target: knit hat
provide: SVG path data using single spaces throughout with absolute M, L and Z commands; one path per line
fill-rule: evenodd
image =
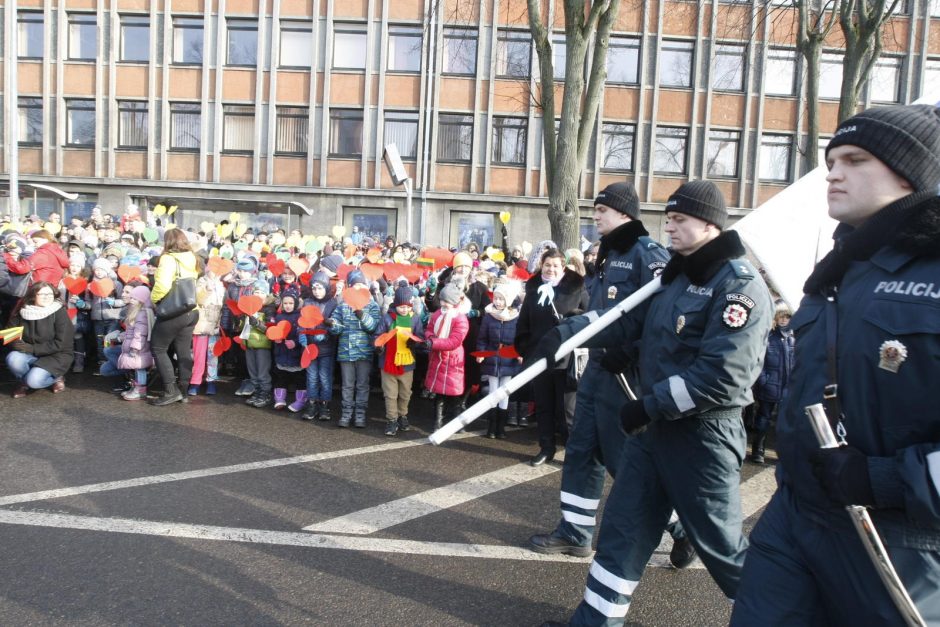
M 131 290 L 131 297 L 136 300 L 146 305 L 151 302 L 151 294 L 150 290 L 147 286 L 143 285 L 138 285 Z
M 406 305 L 411 305 L 414 293 L 411 287 L 407 286 L 403 286 L 396 289 L 394 293 L 394 299 L 393 306 L 396 307 Z
M 17 248 L 22 252 L 27 248 L 28 244 L 25 238 L 17 232 L 7 233 L 4 239 L 4 244 L 9 248 Z
M 494 294 L 498 294 L 502 296 L 507 306 L 511 306 L 519 296 L 520 290 L 519 282 L 513 281 L 506 281 L 495 286 L 494 290 Z
M 113 270 L 110 261 L 102 256 L 95 259 L 92 265 L 92 270 L 102 269 L 109 273 Z
M 670 196 L 666 204 L 665 212 L 675 212 L 699 218 L 716 226 L 720 229 L 724 228 L 728 215 L 724 197 L 715 184 L 710 181 L 700 180 L 695 180 L 684 183 Z
M 286 300 L 290 300 L 294 302 L 296 308 L 298 299 L 296 293 L 292 291 L 285 291 L 280 295 L 281 307 Z
M 347 286 L 353 286 L 357 284 L 361 284 L 368 285 L 368 281 L 362 271 L 356 269 L 349 272 L 346 282 Z
M 265 279 L 259 279 L 253 283 L 253 292 L 260 292 L 266 295 L 270 294 L 270 285 Z
M 236 270 L 240 271 L 244 271 L 253 272 L 257 271 L 257 263 L 254 257 L 248 256 L 244 256 L 237 261 L 236 266 Z
M 344 263 L 344 259 L 340 255 L 332 254 L 321 258 L 319 269 L 325 273 L 330 277 L 335 277 L 339 266 Z
M 310 283 L 311 287 L 315 285 L 319 285 L 325 289 L 329 290 L 330 279 L 328 275 L 324 272 L 318 271 L 312 277 Z
M 871 108 L 848 119 L 841 123 L 826 148 L 826 157 L 832 148 L 843 145 L 853 145 L 867 150 L 897 174 L 909 182 L 916 191 L 935 190 L 940 184 L 940 108 L 929 105 L 896 105 L 892 106 Z
M 452 264 L 454 268 L 465 266 L 473 266 L 473 261 L 471 257 L 468 253 L 464 251 L 460 251 L 454 255 Z
M 73 251 L 73 252 L 69 254 L 69 264 L 84 267 L 87 262 L 87 258 L 85 254 L 77 251 Z
M 625 182 L 618 182 L 609 185 L 599 193 L 594 202 L 595 205 L 601 204 L 607 206 L 636 220 L 640 219 L 640 210 L 638 197 L 635 188 L 631 183 Z
M 441 303 L 446 303 L 452 305 L 458 304 L 464 296 L 463 292 L 456 286 L 452 284 L 448 284 L 442 288 L 439 294 L 439 299 Z

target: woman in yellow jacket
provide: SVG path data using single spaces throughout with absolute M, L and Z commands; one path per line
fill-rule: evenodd
M 192 337 L 194 328 L 198 320 L 198 311 L 195 309 L 171 319 L 158 320 L 154 325 L 151 334 L 151 350 L 164 386 L 164 394 L 150 401 L 152 405 L 161 406 L 184 401 L 184 397 L 178 385 L 172 362 L 167 354 L 170 344 L 174 345 L 179 371 L 179 379 L 185 385 L 189 382 L 193 365 L 192 348 Z M 198 277 L 197 259 L 183 231 L 174 228 L 165 232 L 163 253 L 160 257 L 151 294 L 152 301 L 156 304 L 167 295 L 177 278 Z

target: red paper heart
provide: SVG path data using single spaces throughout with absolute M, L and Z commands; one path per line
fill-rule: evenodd
M 520 357 L 514 345 L 500 347 L 496 354 L 500 357 L 510 359 L 516 359 Z
M 298 320 L 298 326 L 308 329 L 312 329 L 323 323 L 323 316 L 321 311 L 316 305 L 306 305 L 300 309 L 300 316 Z
M 220 357 L 230 348 L 232 344 L 232 339 L 222 334 L 215 343 L 213 347 L 213 353 L 216 357 Z
M 86 289 L 88 285 L 87 279 L 80 277 L 73 278 L 71 277 L 64 277 L 63 282 L 68 292 L 72 295 L 81 295 Z
M 241 296 L 238 300 L 238 307 L 241 312 L 248 315 L 253 315 L 259 311 L 263 305 L 263 300 L 261 297 L 253 295 L 246 296 Z
M 301 284 L 305 286 L 309 286 L 312 278 L 312 273 L 306 272 L 299 275 L 298 279 Z
M 345 288 L 342 293 L 342 300 L 347 304 L 355 311 L 361 310 L 371 301 L 371 294 L 369 290 L 365 288 Z
M 369 262 L 374 263 L 378 263 L 382 258 L 382 249 L 375 247 L 368 249 L 366 254 L 366 258 Z
M 439 269 L 450 266 L 453 260 L 454 254 L 448 250 L 434 247 L 422 249 L 421 257 L 433 259 L 434 261 L 434 268 Z
M 284 261 L 275 258 L 272 262 L 268 263 L 268 269 L 272 274 L 273 276 L 278 277 L 283 273 L 286 267 Z
M 309 344 L 304 350 L 301 356 L 301 366 L 306 369 L 310 364 L 313 361 L 317 358 L 318 354 L 318 347 L 314 344 Z
M 234 264 L 232 260 L 217 256 L 210 257 L 207 263 L 207 269 L 213 273 L 217 277 L 221 277 L 230 273 L 234 267 Z
M 309 262 L 305 259 L 298 257 L 292 257 L 288 260 L 287 265 L 294 273 L 298 277 L 309 270 Z
M 89 288 L 92 293 L 100 298 L 104 298 L 110 295 L 114 291 L 115 287 L 114 283 L 110 278 L 106 277 L 105 278 L 92 281 Z
M 493 357 L 497 355 L 497 351 L 474 351 L 476 352 L 471 352 L 471 356 L 477 358 L 486 358 Z
M 141 270 L 139 266 L 120 265 L 117 270 L 117 274 L 119 277 L 125 284 L 141 276 Z
M 513 278 L 523 281 L 527 281 L 532 275 L 522 268 L 518 266 L 514 266 L 510 273 Z
M 344 258 L 349 259 L 355 256 L 356 252 L 357 252 L 358 248 L 355 244 L 348 244 L 344 249 Z
M 265 334 L 271 340 L 277 342 L 283 341 L 289 335 L 291 328 L 291 323 L 285 319 L 276 324 L 268 327 Z
M 344 281 L 347 279 L 348 275 L 356 267 L 349 264 L 343 264 L 337 267 L 337 278 Z
M 391 330 L 376 337 L 374 344 L 377 347 L 382 347 L 394 337 L 397 333 L 397 329 L 391 329 Z
M 370 263 L 363 263 L 360 267 L 360 269 L 369 281 L 376 281 L 383 276 L 383 266 L 381 265 Z
M 230 299 L 226 299 L 225 303 L 234 316 L 238 316 L 242 314 L 242 313 L 236 300 Z

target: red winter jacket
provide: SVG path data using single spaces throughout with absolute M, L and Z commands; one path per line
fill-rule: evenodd
M 69 265 L 68 256 L 58 244 L 53 242 L 48 242 L 38 248 L 29 259 L 30 265 L 33 273 L 32 278 L 32 284 L 42 281 L 48 282 L 57 288 L 63 277 Z
M 439 338 L 434 331 L 435 323 L 444 314 L 443 310 L 437 310 L 431 317 L 425 332 L 425 338 L 432 341 L 428 370 L 425 381 L 425 386 L 432 392 L 449 396 L 458 396 L 464 393 L 464 365 L 465 357 L 462 343 L 469 330 L 469 321 L 465 314 L 457 314 L 452 321 L 449 337 L 445 338 Z

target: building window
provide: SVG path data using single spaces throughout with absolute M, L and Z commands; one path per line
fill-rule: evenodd
M 201 108 L 199 103 L 170 103 L 170 125 L 171 131 L 170 148 L 176 150 L 199 150 L 201 143 Z
M 476 64 L 478 31 L 474 29 L 460 28 L 445 28 L 443 35 L 443 74 L 474 75 L 476 71 Z
M 188 18 L 178 17 L 173 20 L 173 64 L 202 64 L 204 47 L 204 22 L 202 18 Z
M 92 14 L 68 14 L 68 59 L 73 60 L 93 60 L 97 58 L 97 29 L 96 16 Z
M 515 165 L 524 165 L 526 160 L 527 119 L 523 118 L 500 117 L 493 117 L 493 139 L 492 160 L 494 164 Z
M 363 110 L 354 110 L 332 109 L 330 113 L 330 125 L 331 129 L 330 144 L 330 155 L 342 157 L 358 157 L 362 155 Z
M 388 47 L 387 70 L 401 72 L 419 72 L 421 68 L 422 44 L 422 36 L 423 30 L 419 27 L 389 26 L 388 33 Z
M 631 171 L 633 167 L 633 160 L 636 130 L 636 126 L 632 124 L 602 123 L 602 162 L 601 166 L 602 170 L 625 171 Z
M 746 61 L 746 47 L 741 45 L 718 44 L 716 48 L 714 61 L 711 67 L 712 83 L 712 88 L 721 91 L 743 91 Z
M 86 99 L 68 99 L 66 103 L 66 142 L 68 146 L 93 146 L 95 141 L 95 100 Z
M 384 145 L 395 144 L 402 159 L 415 159 L 417 155 L 418 113 L 414 112 L 393 112 L 385 112 L 384 123 Z
M 251 105 L 223 105 L 223 150 L 227 152 L 252 152 L 254 145 L 254 125 L 255 107 Z
M 366 62 L 367 38 L 365 26 L 346 24 L 335 26 L 333 44 L 333 59 L 332 64 L 334 69 L 364 69 Z
M 607 61 L 607 82 L 617 84 L 638 84 L 638 75 L 640 40 L 636 38 L 618 37 L 610 37 Z
M 791 136 L 783 135 L 764 135 L 761 141 L 759 159 L 759 178 L 764 181 L 785 182 L 790 182 L 790 167 L 793 142 Z
M 843 55 L 839 53 L 823 53 L 820 60 L 819 85 L 819 97 L 822 98 L 839 100 L 841 96 L 841 89 L 843 73 Z
M 869 80 L 869 90 L 871 101 L 879 103 L 897 103 L 899 100 L 902 59 L 898 57 L 882 57 L 876 63 L 872 70 Z
M 150 51 L 150 25 L 148 16 L 126 15 L 120 16 L 121 61 L 136 62 L 145 62 L 149 60 Z
M 686 160 L 688 137 L 688 128 L 666 127 L 659 127 L 656 131 L 656 140 L 653 157 L 654 163 L 654 171 L 658 173 L 673 174 L 684 174 L 686 170 Z
M 26 59 L 41 59 L 43 55 L 43 14 L 39 12 L 19 12 L 17 16 L 18 40 L 18 57 Z
M 928 59 L 925 64 L 923 80 L 920 91 L 920 96 L 926 95 L 927 87 L 940 84 L 940 59 Z
M 228 40 L 227 51 L 227 64 L 236 66 L 256 66 L 257 58 L 258 24 L 256 20 L 247 20 L 227 19 Z
M 735 177 L 738 173 L 738 159 L 741 136 L 740 131 L 710 130 L 706 150 L 706 171 L 708 177 Z
M 531 55 L 531 40 L 528 32 L 506 31 L 500 31 L 497 38 L 497 78 L 517 78 L 528 79 L 530 75 Z
M 473 136 L 473 115 L 440 114 L 438 130 L 438 161 L 443 162 L 469 163 L 471 159 Z
M 667 40 L 662 43 L 660 58 L 660 69 L 659 84 L 663 87 L 691 87 L 694 43 L 687 41 L 675 41 Z
M 281 67 L 310 68 L 312 64 L 313 50 L 312 25 L 306 22 L 281 22 L 281 31 L 279 63 Z
M 19 130 L 18 141 L 20 145 L 40 145 L 42 142 L 43 128 L 43 103 L 41 98 L 37 97 L 18 97 L 18 104 Z
M 771 49 L 767 52 L 765 68 L 763 75 L 765 93 L 769 95 L 790 96 L 795 95 L 796 71 L 796 52 L 791 50 Z
M 929 0 L 929 15 L 933 17 L 940 17 L 940 0 Z
M 308 149 L 309 114 L 307 108 L 297 107 L 277 107 L 276 134 L 276 145 L 275 149 L 278 154 L 306 154 Z
M 552 52 L 553 74 L 553 79 L 557 81 L 563 81 L 565 78 L 566 67 L 567 47 L 565 36 L 556 36 L 552 38 Z
M 148 111 L 146 102 L 136 101 L 118 101 L 119 118 L 118 133 L 118 148 L 147 148 Z

